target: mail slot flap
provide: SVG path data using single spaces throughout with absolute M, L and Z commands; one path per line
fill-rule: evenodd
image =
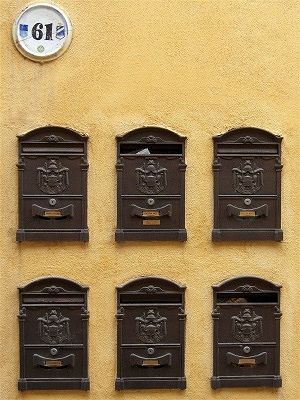
M 183 144 L 167 143 L 150 144 L 140 143 L 121 143 L 120 146 L 120 155 L 128 154 L 145 156 L 155 154 L 155 155 L 160 154 L 169 154 L 182 155 L 183 151 Z
M 235 292 L 220 292 L 222 293 L 217 293 L 217 303 L 237 303 L 241 304 L 246 303 L 278 303 L 278 293 L 274 292 L 255 293 Z
M 69 153 L 80 154 L 84 155 L 84 143 L 68 142 L 59 142 L 50 144 L 46 142 L 31 142 L 27 143 L 22 143 L 21 152 L 25 155 L 32 153 L 36 154 L 37 153 L 45 153 L 49 154 L 64 153 Z
M 163 304 L 167 303 L 178 304 L 182 304 L 183 300 L 182 294 L 178 293 L 169 293 L 163 292 L 165 293 L 155 293 L 150 295 L 146 293 L 126 293 L 120 294 L 120 303 L 133 304 L 145 303 L 150 304 L 159 303 Z
M 22 303 L 25 304 L 42 304 L 51 303 L 49 304 L 58 303 L 73 303 L 80 304 L 80 303 L 84 304 L 85 300 L 85 298 L 83 295 L 74 293 L 74 294 L 69 293 L 63 294 L 64 293 L 59 293 L 59 295 L 55 294 L 28 293 L 30 294 L 24 294 L 22 297 Z
M 255 155 L 256 154 L 260 156 L 265 155 L 279 155 L 278 145 L 273 143 L 265 143 L 263 144 L 259 143 L 259 145 L 249 144 L 222 143 L 224 144 L 218 144 L 217 153 L 221 155 L 230 154 L 240 155 L 243 154 L 247 155 L 251 154 Z
M 58 298 L 65 299 L 65 302 L 72 298 L 72 301 L 77 298 L 79 302 L 80 298 L 82 302 L 86 302 L 86 292 L 88 291 L 88 287 L 80 284 L 72 280 L 61 277 L 42 277 L 31 282 L 24 286 L 19 287 L 20 297 L 22 301 L 32 302 L 36 302 L 36 299 L 42 298 L 48 301 L 54 300 L 56 296 Z

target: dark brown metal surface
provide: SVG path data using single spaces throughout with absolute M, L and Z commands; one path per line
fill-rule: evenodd
M 266 240 L 281 241 L 283 237 L 281 226 L 281 144 L 282 138 L 260 129 L 252 128 L 240 128 L 218 136 L 214 137 L 214 161 L 213 165 L 214 177 L 214 228 L 212 234 L 213 241 L 234 240 Z
M 214 295 L 214 308 L 212 314 L 214 326 L 213 351 L 214 355 L 213 368 L 213 376 L 210 381 L 213 389 L 224 387 L 256 387 L 260 386 L 273 387 L 281 387 L 282 381 L 280 374 L 280 286 L 257 277 L 245 276 L 227 280 L 213 287 Z
M 154 127 L 148 127 L 135 130 L 117 138 L 118 147 L 117 152 L 118 161 L 116 165 L 118 180 L 118 209 L 117 228 L 115 236 L 116 241 L 133 240 L 170 240 L 185 241 L 187 237 L 185 226 L 185 157 L 184 152 L 185 138 L 165 129 Z
M 74 131 L 60 127 L 50 127 L 36 129 L 19 138 L 19 226 L 16 237 L 17 241 L 71 240 L 82 241 L 88 241 L 89 236 L 87 225 L 87 138 Z
M 186 288 L 169 280 L 157 277 L 145 277 L 133 280 L 117 288 L 117 304 L 118 310 L 116 315 L 118 322 L 118 363 L 116 385 L 116 390 L 158 388 L 169 388 L 186 389 L 186 379 L 184 375 L 184 349 L 185 327 L 184 294 Z
M 23 287 L 19 288 L 20 305 L 19 320 L 20 342 L 20 378 L 17 385 L 20 391 L 46 389 L 74 389 L 89 390 L 87 346 L 87 326 L 89 315 L 87 308 L 87 288 L 64 278 L 49 277 L 36 280 Z

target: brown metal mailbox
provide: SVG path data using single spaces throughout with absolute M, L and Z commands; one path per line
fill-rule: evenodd
M 89 390 L 87 351 L 87 326 L 89 315 L 87 308 L 87 287 L 63 278 L 46 277 L 36 280 L 23 287 L 19 288 L 20 306 L 19 319 L 20 341 L 20 377 L 17 388 L 21 391 L 36 389 L 74 389 Z
M 116 383 L 116 390 L 135 388 L 171 388 L 186 389 L 186 379 L 184 375 L 184 346 L 185 324 L 184 297 L 185 287 L 166 279 L 155 277 L 144 277 L 129 282 L 117 288 L 118 296 L 117 304 L 118 308 L 117 314 L 118 326 L 118 369 Z
M 185 138 L 165 129 L 154 127 L 148 127 L 135 130 L 117 138 L 118 148 L 117 152 L 118 160 L 116 165 L 118 177 L 118 215 L 117 228 L 115 236 L 116 241 L 133 240 L 170 240 L 185 241 L 187 237 L 185 226 L 185 173 L 184 150 Z
M 281 228 L 281 144 L 282 138 L 260 129 L 252 128 L 242 128 L 233 130 L 221 135 L 214 137 L 214 227 L 212 235 L 213 241 L 234 240 L 269 240 L 280 241 L 284 238 Z
M 280 286 L 258 277 L 246 276 L 227 280 L 213 287 L 214 295 L 214 309 L 212 314 L 214 325 L 214 349 L 213 376 L 210 381 L 213 389 L 224 387 L 256 387 L 260 386 L 273 387 L 281 387 L 282 381 L 280 374 L 280 319 L 281 315 L 280 308 Z
M 48 127 L 39 128 L 19 137 L 19 226 L 16 237 L 17 241 L 69 240 L 88 241 L 87 214 L 87 137 L 72 130 L 60 127 Z

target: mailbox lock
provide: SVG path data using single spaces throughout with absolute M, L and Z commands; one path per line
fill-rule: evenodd
M 155 201 L 153 198 L 149 198 L 148 200 L 147 198 L 147 202 L 150 206 L 154 205 Z
M 246 205 L 250 205 L 251 203 L 251 199 L 250 198 L 246 198 L 245 200 L 244 198 L 244 204 Z
M 250 353 L 251 349 L 249 346 L 245 346 L 243 349 L 243 352 L 247 354 Z
M 52 198 L 50 199 L 49 200 L 49 204 L 52 206 L 54 206 L 56 203 L 57 202 L 56 199 Z
M 155 351 L 153 347 L 152 349 L 151 347 L 147 349 L 147 353 L 150 355 L 154 354 Z
M 58 351 L 56 348 L 51 348 L 50 352 L 52 356 L 53 355 L 54 356 L 55 355 L 59 352 Z

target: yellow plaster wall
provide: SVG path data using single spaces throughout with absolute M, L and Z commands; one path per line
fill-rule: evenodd
M 58 4 L 68 12 L 74 27 L 74 36 L 70 48 L 61 58 L 43 65 L 25 59 L 14 47 L 11 37 L 11 26 L 16 15 L 27 3 L 19 0 L 1 0 L 1 104 L 1 185 L 1 248 L 0 343 L 1 349 L 0 400 L 80 400 L 212 399 L 225 400 L 300 400 L 300 325 L 299 321 L 300 241 L 299 82 L 299 2 L 294 0 L 58 0 Z M 15 233 L 17 226 L 17 134 L 47 124 L 67 126 L 89 134 L 89 243 L 15 243 Z M 18 307 L 17 286 L 44 275 L 60 275 L 90 285 L 89 308 L 91 316 L 89 327 L 89 347 L 91 392 L 18 392 Z M 144 125 L 163 126 L 187 136 L 186 215 L 188 238 L 187 243 L 115 243 L 116 203 L 115 136 Z M 133 391 L 115 392 L 116 352 L 115 286 L 136 276 L 147 274 L 164 276 L 187 285 L 186 373 L 188 386 L 187 391 Z M 285 240 L 281 243 L 212 243 L 210 239 L 213 213 L 212 136 L 240 126 L 256 126 L 284 136 L 283 155 L 282 222 Z M 211 285 L 229 277 L 242 274 L 254 274 L 282 284 L 281 373 L 284 381 L 282 389 L 233 389 L 211 390 L 209 380 L 212 373 L 212 354 Z

